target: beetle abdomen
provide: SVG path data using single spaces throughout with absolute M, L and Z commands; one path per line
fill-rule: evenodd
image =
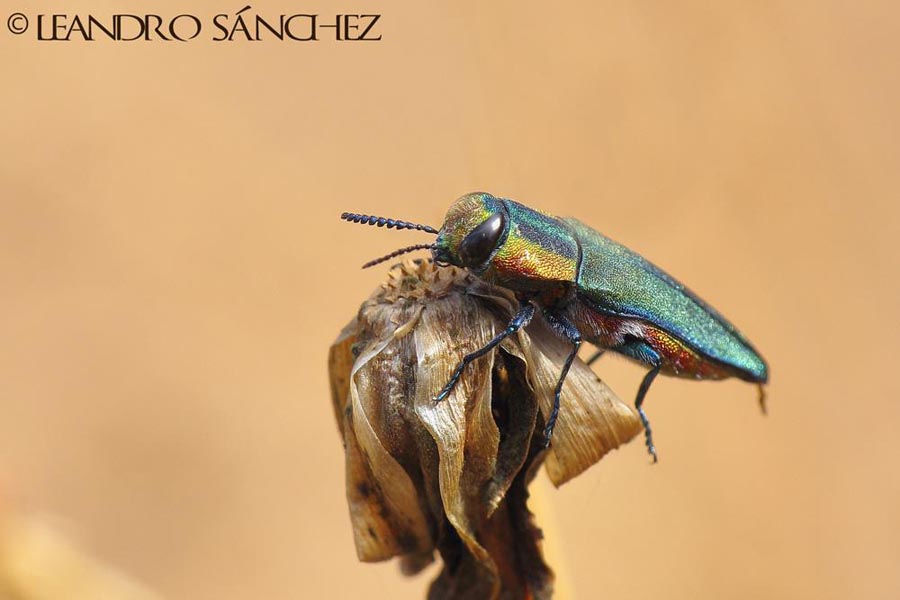
M 759 382 L 767 382 L 768 374 L 765 362 L 752 346 L 731 323 L 675 279 L 642 257 L 575 219 L 565 219 L 580 243 L 582 254 L 577 280 L 578 295 L 588 304 L 607 315 L 645 323 L 657 331 L 658 344 L 669 345 L 675 351 L 674 343 L 679 342 L 691 350 L 735 370 L 742 378 Z
M 640 356 L 624 351 L 636 341 L 645 342 L 662 360 L 661 368 L 663 372 L 670 375 L 698 379 L 721 379 L 733 376 L 743 376 L 743 372 L 712 359 L 659 328 L 642 319 L 631 317 L 625 317 L 606 314 L 580 300 L 566 306 L 566 316 L 575 323 L 585 340 L 595 345 L 623 353 L 635 359 L 642 360 Z

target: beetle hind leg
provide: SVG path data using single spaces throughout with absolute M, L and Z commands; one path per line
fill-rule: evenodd
M 599 349 L 593 353 L 584 363 L 589 366 L 595 362 L 605 353 L 605 349 Z
M 645 431 L 645 441 L 648 451 L 651 455 L 654 463 L 658 462 L 658 458 L 652 436 L 652 430 L 648 419 L 644 411 L 642 406 L 646 393 L 652 382 L 660 371 L 661 365 L 656 364 L 645 376 L 640 385 L 635 404 L 637 410 Z
M 652 435 L 652 429 L 642 405 L 649 387 L 660 371 L 662 366 L 662 359 L 658 353 L 646 343 L 637 339 L 630 339 L 623 344 L 615 348 L 616 351 L 651 366 L 651 370 L 645 375 L 639 387 L 635 402 L 635 405 L 644 428 L 646 446 L 655 463 L 659 461 Z

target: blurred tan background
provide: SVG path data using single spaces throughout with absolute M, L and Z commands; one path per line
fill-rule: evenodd
M 250 14 L 380 12 L 383 42 L 367 43 L 48 43 L 0 30 L 2 93 L 0 164 L 0 493 L 7 508 L 46 513 L 95 554 L 168 598 L 422 598 L 429 578 L 404 579 L 395 564 L 357 564 L 344 500 L 342 451 L 329 403 L 326 372 L 327 347 L 386 271 L 358 269 L 368 259 L 428 236 L 348 226 L 336 218 L 343 209 L 439 224 L 453 198 L 479 188 L 562 215 L 575 215 L 674 273 L 739 325 L 771 362 L 770 416 L 759 415 L 754 388 L 737 382 L 703 384 L 660 378 L 647 399 L 662 462 L 653 468 L 636 440 L 560 491 L 548 490 L 542 516 L 569 598 L 897 598 L 900 594 L 900 386 L 897 379 L 900 165 L 900 13 L 892 2 L 620 2 L 522 3 L 278 2 L 255 6 Z M 630 402 L 644 370 L 609 356 L 596 369 Z M 78 0 L 64 12 L 99 15 L 149 10 L 146 3 Z M 209 22 L 221 9 L 211 2 L 152 3 L 162 16 L 190 12 Z M 2 13 L 62 12 L 55 4 L 4 0 Z

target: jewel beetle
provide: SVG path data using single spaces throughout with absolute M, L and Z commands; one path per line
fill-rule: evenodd
M 475 192 L 460 197 L 448 211 L 441 229 L 394 219 L 344 212 L 342 220 L 381 227 L 418 230 L 437 235 L 435 243 L 408 246 L 365 264 L 366 268 L 415 250 L 429 249 L 436 264 L 460 266 L 479 278 L 513 291 L 521 304 L 506 328 L 481 348 L 464 357 L 445 386 L 434 397 L 438 402 L 448 395 L 469 363 L 488 353 L 509 336 L 528 324 L 537 311 L 554 332 L 572 344 L 555 388 L 554 404 L 544 430 L 544 443 L 549 445 L 558 415 L 563 383 L 583 341 L 599 348 L 588 364 L 609 350 L 649 367 L 637 391 L 635 405 L 644 427 L 647 449 L 656 463 L 657 453 L 643 403 L 648 389 L 658 374 L 703 380 L 714 380 L 735 377 L 758 385 L 760 406 L 765 411 L 764 384 L 768 383 L 768 366 L 760 354 L 728 320 L 678 281 L 636 253 L 573 218 L 559 218 L 484 192 Z

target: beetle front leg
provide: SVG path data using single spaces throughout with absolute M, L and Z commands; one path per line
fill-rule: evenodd
M 488 353 L 501 343 L 505 339 L 529 323 L 534 314 L 535 308 L 530 302 L 524 301 L 520 306 L 519 310 L 504 330 L 491 340 L 483 347 L 465 356 L 457 367 L 447 383 L 433 400 L 437 402 L 444 400 L 457 383 L 465 368 L 472 362 Z

